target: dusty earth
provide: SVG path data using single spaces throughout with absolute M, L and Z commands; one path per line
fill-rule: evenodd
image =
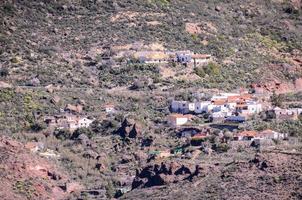
M 31 153 L 23 144 L 9 138 L 4 137 L 0 137 L 0 168 L 1 170 L 0 175 L 1 179 L 0 186 L 0 199 L 10 200 L 39 199 L 66 199 L 71 192 L 76 192 L 80 185 L 71 181 L 66 173 L 54 163 Z

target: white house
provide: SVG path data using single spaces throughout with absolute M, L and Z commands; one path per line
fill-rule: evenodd
M 221 112 L 215 112 L 211 114 L 211 116 L 213 120 L 213 122 L 223 122 L 225 118 L 225 113 Z
M 183 113 L 188 113 L 189 111 L 189 106 L 187 101 L 177 101 L 173 100 L 171 104 L 171 108 L 172 112 Z
M 76 117 L 76 119 L 72 119 L 69 121 L 68 122 L 68 129 L 71 131 L 73 131 L 79 128 L 88 128 L 93 121 L 94 120 L 89 119 L 85 117 Z
M 195 63 L 194 64 L 194 65 L 198 65 L 205 64 L 211 61 L 212 60 L 212 56 L 208 54 L 195 54 L 195 53 L 191 56 L 192 58 L 191 62 Z
M 263 131 L 262 131 L 259 133 L 257 135 L 254 139 L 277 139 L 281 140 L 287 138 L 287 134 L 281 133 L 268 129 Z
M 236 108 L 237 103 L 235 102 L 229 102 L 226 104 L 229 109 L 233 110 L 237 109 Z
M 251 103 L 247 103 L 249 113 L 252 114 L 256 114 L 262 112 L 262 104 L 254 102 L 249 102 Z
M 167 117 L 168 123 L 169 125 L 176 126 L 180 126 L 186 124 L 191 117 L 189 115 L 185 115 L 173 113 L 174 114 L 172 114 Z
M 187 105 L 188 109 L 186 109 L 190 112 L 194 112 L 195 110 L 195 103 L 193 102 L 189 102 Z
M 108 104 L 104 106 L 105 110 L 106 113 L 111 114 L 109 113 L 114 113 L 115 111 L 115 106 L 112 104 Z
M 79 128 L 83 127 L 88 128 L 93 121 L 94 120 L 89 119 L 85 117 L 83 117 L 79 119 L 78 122 L 78 126 Z
M 242 113 L 240 114 L 243 115 L 248 116 L 262 112 L 263 108 L 262 110 L 262 104 L 252 101 L 242 104 L 237 104 L 236 108 L 238 112 Z
M 208 106 L 212 103 L 209 101 L 204 101 L 200 102 L 196 102 L 195 105 L 195 113 L 199 114 L 204 112 L 208 112 Z

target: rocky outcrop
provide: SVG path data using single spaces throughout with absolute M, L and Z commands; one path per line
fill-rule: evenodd
M 14 199 L 18 200 L 29 199 L 67 199 L 69 194 L 70 193 L 82 188 L 78 183 L 68 184 L 70 180 L 66 173 L 62 171 L 63 170 L 55 165 L 55 164 L 32 153 L 25 148 L 26 146 L 21 143 L 6 137 L 0 137 L 0 165 L 1 171 L 0 194 L 0 199 Z M 69 185 L 65 191 L 64 189 L 64 185 Z
M 0 82 L 0 88 L 10 88 L 13 86 L 11 84 L 1 81 Z
M 123 138 L 136 138 L 140 137 L 142 133 L 142 129 L 140 124 L 131 119 L 125 119 L 122 123 L 120 128 L 116 131 L 116 134 L 120 135 Z
M 302 78 L 298 79 L 293 83 L 289 82 L 283 82 L 276 80 L 265 82 L 264 83 L 252 84 L 251 87 L 254 91 L 254 92 L 258 94 L 269 93 L 276 92 L 274 93 L 281 94 L 286 93 L 293 92 L 297 90 L 302 90 Z
M 295 82 L 295 89 L 298 91 L 302 91 L 302 78 L 298 78 L 300 79 L 296 79 Z
M 75 105 L 67 104 L 65 108 L 66 111 L 73 113 L 81 113 L 83 110 L 83 106 L 79 104 Z
M 198 176 L 200 173 L 200 167 L 197 165 L 186 164 L 182 164 L 174 162 L 169 162 L 171 163 L 161 163 L 161 165 L 156 164 L 150 165 L 149 165 L 144 168 L 139 172 L 137 172 L 137 174 L 132 184 L 132 189 L 139 188 L 157 186 L 164 185 L 172 183 L 176 183 L 185 180 L 192 180 L 194 176 Z

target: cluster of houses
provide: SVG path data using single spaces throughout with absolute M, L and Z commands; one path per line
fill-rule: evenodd
M 197 54 L 188 50 L 186 51 L 144 51 L 134 52 L 133 57 L 142 63 L 156 64 L 174 62 L 180 63 L 185 65 L 192 64 L 195 66 L 205 64 L 213 60 L 213 56 L 206 54 Z
M 107 56 L 109 55 L 103 56 L 104 61 L 105 60 L 109 60 L 111 56 L 114 60 L 122 60 L 130 62 L 133 61 L 141 63 L 152 64 L 178 63 L 185 65 L 195 65 L 193 66 L 202 65 L 214 60 L 212 56 L 208 54 L 201 54 L 195 53 L 189 50 L 175 51 L 171 51 L 160 49 L 155 50 L 147 49 L 141 50 L 143 49 L 126 49 L 128 50 L 122 49 L 124 50 L 118 51 L 115 55 Z
M 297 120 L 300 114 L 301 115 L 302 113 L 302 109 L 300 108 L 294 108 L 284 109 L 277 107 L 276 106 L 273 110 L 273 111 L 275 114 L 276 119 L 279 120 Z
M 94 119 L 81 115 L 82 107 L 79 110 L 79 106 L 73 106 L 68 104 L 65 109 L 66 110 L 62 110 L 60 114 L 52 116 L 46 116 L 43 118 L 43 122 L 47 125 L 50 130 L 58 129 L 60 130 L 64 129 L 69 131 L 72 132 L 79 128 L 87 128 L 91 125 L 94 120 Z M 110 115 L 116 112 L 116 110 L 114 104 L 104 104 L 103 109 L 107 115 Z
M 71 131 L 71 132 L 76 130 L 76 129 L 85 127 L 86 128 L 90 126 L 90 125 L 94 120 L 86 117 L 72 114 L 68 113 L 59 115 L 52 116 L 48 116 L 44 117 L 44 121 L 50 129 L 65 129 Z
M 289 136 L 288 135 L 284 133 L 280 133 L 269 129 L 262 131 L 259 132 L 255 131 L 243 131 L 238 133 L 234 135 L 233 139 L 236 141 L 238 141 L 251 140 L 249 141 L 260 140 L 270 139 L 281 140 L 285 139 Z
M 177 101 L 173 100 L 171 103 L 171 108 L 170 108 L 173 113 L 168 118 L 168 122 L 172 125 L 178 126 L 183 125 L 193 116 L 187 114 L 195 114 L 210 113 L 211 119 L 215 122 L 223 122 L 227 121 L 234 122 L 245 122 L 249 117 L 259 113 L 263 110 L 261 103 L 254 99 L 252 95 L 247 93 L 224 93 L 212 97 L 210 101 L 197 101 L 193 102 L 183 101 Z
M 288 138 L 288 134 L 284 133 L 280 133 L 276 131 L 269 129 L 267 129 L 262 131 L 246 130 L 239 132 L 233 133 L 228 136 L 229 140 L 236 141 L 255 141 L 274 140 L 283 140 Z M 210 128 L 204 128 L 200 129 L 194 128 L 187 128 L 180 131 L 181 134 L 178 136 L 182 137 L 189 138 L 191 139 L 191 143 L 194 144 L 200 145 L 202 141 L 204 141 L 211 137 L 213 134 Z M 221 138 L 224 138 L 224 135 L 222 131 L 217 135 Z

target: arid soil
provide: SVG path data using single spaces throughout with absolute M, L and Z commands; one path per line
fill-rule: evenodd
M 66 199 L 71 192 L 77 192 L 81 185 L 71 181 L 66 173 L 53 162 L 42 158 L 31 153 L 29 149 L 26 149 L 24 145 L 12 139 L 4 137 L 0 137 L 0 166 L 1 170 L 0 175 L 1 179 L 0 186 L 0 199 L 11 200 L 15 199 L 19 200 L 30 199 Z

